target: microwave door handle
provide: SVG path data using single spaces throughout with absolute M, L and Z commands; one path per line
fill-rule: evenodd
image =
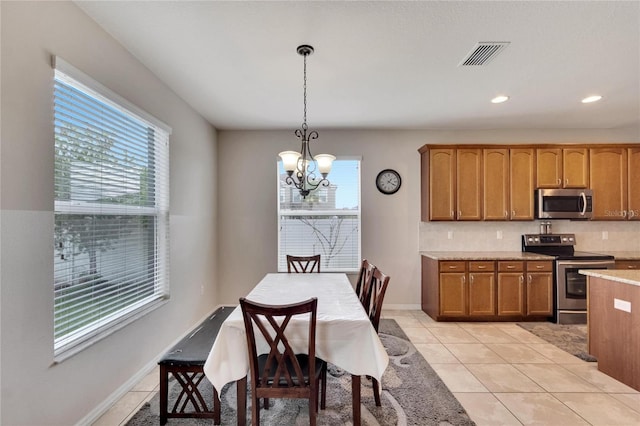
M 580 214 L 582 216 L 584 216 L 586 213 L 587 203 L 586 196 L 584 192 L 581 192 L 580 196 L 582 201 L 582 210 Z

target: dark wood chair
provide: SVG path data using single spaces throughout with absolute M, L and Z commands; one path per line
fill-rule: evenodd
M 376 268 L 373 264 L 370 263 L 367 259 L 363 259 L 360 270 L 355 290 L 365 311 L 369 314 L 371 301 L 371 280 L 373 273 Z
M 374 328 L 378 333 L 380 319 L 384 298 L 390 277 L 386 275 L 376 268 L 373 272 L 371 280 L 370 290 L 371 298 L 371 307 L 369 313 L 369 318 Z M 380 394 L 379 389 L 379 383 L 374 377 L 372 380 L 372 385 L 374 392 L 375 405 L 381 406 Z
M 315 272 L 320 273 L 320 263 L 321 257 L 320 255 L 308 256 L 297 256 L 287 255 L 287 265 L 288 273 L 311 273 Z
M 325 362 L 315 356 L 317 297 L 303 302 L 289 305 L 265 305 L 240 298 L 240 304 L 243 314 L 248 346 L 250 365 L 252 412 L 252 425 L 260 425 L 260 399 L 264 397 L 265 409 L 269 407 L 269 398 L 305 398 L 309 400 L 309 409 L 310 425 L 315 426 L 318 407 L 318 393 L 320 379 L 326 381 L 326 377 L 321 376 Z M 308 354 L 295 354 L 287 338 L 286 329 L 295 315 L 310 315 L 308 331 Z M 256 347 L 256 338 L 255 334 L 258 329 L 269 346 L 269 353 L 258 355 Z

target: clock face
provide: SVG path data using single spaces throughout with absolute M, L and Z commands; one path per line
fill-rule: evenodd
M 401 178 L 398 172 L 394 170 L 390 169 L 385 169 L 378 174 L 376 180 L 376 185 L 379 191 L 385 194 L 393 194 L 398 191 L 401 185 Z

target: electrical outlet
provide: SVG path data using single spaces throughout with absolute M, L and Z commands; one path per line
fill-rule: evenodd
M 608 231 L 602 231 L 602 240 L 608 240 Z
M 498 230 L 497 233 L 497 238 L 498 240 L 502 240 L 503 238 L 503 232 L 500 230 Z
M 447 237 L 449 240 L 453 239 L 453 231 L 448 231 L 447 236 Z

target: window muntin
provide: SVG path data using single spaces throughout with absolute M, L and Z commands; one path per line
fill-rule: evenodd
M 321 268 L 322 272 L 348 272 L 357 271 L 361 262 L 360 247 L 360 159 L 339 159 L 334 161 L 329 178 L 331 185 L 326 188 L 319 188 L 303 199 L 296 188 L 285 184 L 286 175 L 280 161 L 278 161 L 278 229 L 278 271 L 287 272 L 286 255 L 290 254 L 303 256 L 321 254 Z
M 168 296 L 168 222 L 169 218 L 168 175 L 168 146 L 170 129 L 142 117 L 137 109 L 57 57 L 54 84 L 55 173 L 54 283 L 54 350 L 57 355 L 82 343 L 94 339 L 133 318 Z

